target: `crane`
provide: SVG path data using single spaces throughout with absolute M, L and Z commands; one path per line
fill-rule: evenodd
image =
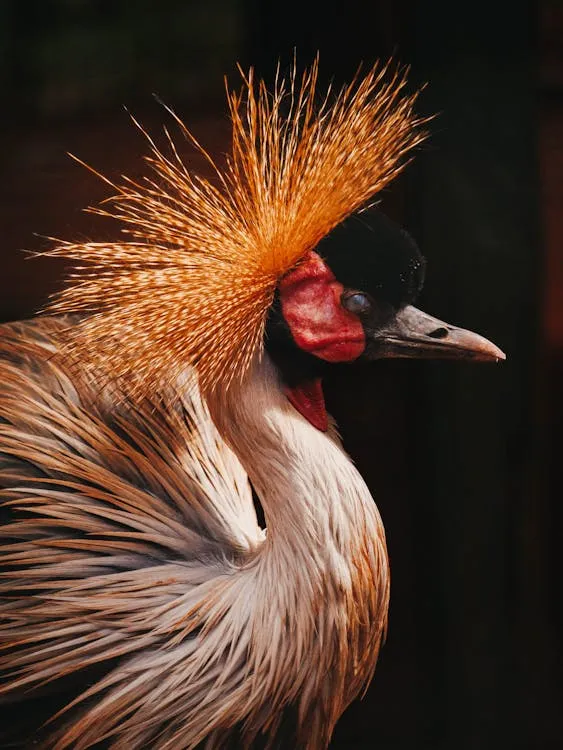
M 383 524 L 366 484 L 344 450 L 324 402 L 322 378 L 334 366 L 389 357 L 433 357 L 499 361 L 504 353 L 483 337 L 437 320 L 413 306 L 424 281 L 425 262 L 414 240 L 379 211 L 372 200 L 396 176 L 425 137 L 425 121 L 414 114 L 415 95 L 407 95 L 405 72 L 377 65 L 337 93 L 317 98 L 317 63 L 303 74 L 278 75 L 272 93 L 249 72 L 240 92 L 227 92 L 233 131 L 231 151 L 222 165 L 216 164 L 171 111 L 183 134 L 208 160 L 214 175 L 208 179 L 190 173 L 166 129 L 166 152 L 136 123 L 149 141 L 151 173 L 141 180 L 109 181 L 114 196 L 93 210 L 120 221 L 123 230 L 117 242 L 60 243 L 48 253 L 72 259 L 79 267 L 42 316 L 0 327 L 0 483 L 7 522 L 1 527 L 0 696 L 18 706 L 56 706 L 32 741 L 57 750 L 93 748 L 176 750 L 263 746 L 324 750 L 343 711 L 370 683 L 385 634 L 389 599 L 389 569 Z M 266 529 L 257 522 L 253 491 L 263 508 Z M 70 682 L 72 697 L 56 703 Z

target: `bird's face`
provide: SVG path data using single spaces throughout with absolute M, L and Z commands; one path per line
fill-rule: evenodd
M 291 271 L 281 280 L 268 320 L 266 332 L 266 350 L 280 370 L 290 402 L 318 429 L 328 429 L 320 378 L 332 364 L 393 357 L 462 359 L 480 361 L 496 361 L 504 359 L 504 354 L 491 342 L 472 332 L 447 324 L 421 311 L 413 305 L 423 286 L 425 270 L 425 261 L 412 237 L 377 210 L 372 209 L 343 222 L 309 254 L 297 268 Z

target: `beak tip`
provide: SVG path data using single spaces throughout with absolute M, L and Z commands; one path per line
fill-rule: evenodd
M 486 345 L 481 350 L 484 355 L 484 359 L 492 361 L 495 363 L 503 362 L 506 361 L 506 354 L 498 347 L 491 342 L 485 339 Z

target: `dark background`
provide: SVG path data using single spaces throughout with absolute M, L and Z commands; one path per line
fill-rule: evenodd
M 420 103 L 420 113 L 439 112 L 431 140 L 405 174 L 383 197 L 387 212 L 407 225 L 428 258 L 427 284 L 419 305 L 439 318 L 480 331 L 507 352 L 508 361 L 499 367 L 433 362 L 384 362 L 367 371 L 346 373 L 327 383 L 328 404 L 341 425 L 346 444 L 370 485 L 386 523 L 393 575 L 389 636 L 371 689 L 340 721 L 332 748 L 533 749 L 563 747 L 561 630 L 563 618 L 559 448 L 563 437 L 563 248 L 563 2 L 507 0 L 465 2 L 389 0 L 314 1 L 188 0 L 4 0 L 0 5 L 0 84 L 2 89 L 0 211 L 1 220 L 0 321 L 29 316 L 60 283 L 62 266 L 53 260 L 26 260 L 20 249 L 40 250 L 46 243 L 33 232 L 71 239 L 109 237 L 116 229 L 79 210 L 105 196 L 105 187 L 64 155 L 69 150 L 109 175 L 139 174 L 145 145 L 122 109 L 125 104 L 153 133 L 167 117 L 150 96 L 155 91 L 175 109 L 214 154 L 227 148 L 229 126 L 225 114 L 222 74 L 236 82 L 236 60 L 270 78 L 278 58 L 288 61 L 295 46 L 302 64 L 320 50 L 322 75 L 344 83 L 359 64 L 392 54 L 411 66 L 412 86 L 429 81 Z M 201 161 L 190 153 L 189 164 L 198 170 Z

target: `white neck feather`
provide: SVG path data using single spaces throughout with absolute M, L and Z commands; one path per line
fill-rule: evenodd
M 334 430 L 324 434 L 309 424 L 290 404 L 282 390 L 277 370 L 265 356 L 242 387 L 212 409 L 215 421 L 243 464 L 265 510 L 267 538 L 247 570 L 252 577 L 254 632 L 258 634 L 252 649 L 263 676 L 270 669 L 270 677 L 261 681 L 261 690 L 286 684 L 286 699 L 299 701 L 303 729 L 313 744 L 303 746 L 324 747 L 340 714 L 371 678 L 386 625 L 389 590 L 388 565 L 383 524 L 366 484 L 342 448 Z
M 287 546 L 293 550 L 304 542 L 309 553 L 331 541 L 344 553 L 351 553 L 355 547 L 353 535 L 372 523 L 377 536 L 382 533 L 381 520 L 366 484 L 343 449 L 335 429 L 324 434 L 311 425 L 292 406 L 283 392 L 277 371 L 269 359 L 264 357 L 241 390 L 237 390 L 226 402 L 225 419 L 219 417 L 220 429 L 239 457 L 264 508 L 270 546 Z

